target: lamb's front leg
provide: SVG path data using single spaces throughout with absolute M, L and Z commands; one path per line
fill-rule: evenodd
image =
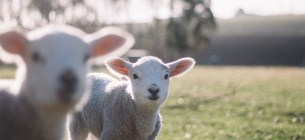
M 89 131 L 88 130 L 83 120 L 83 118 L 81 112 L 73 112 L 75 113 L 71 114 L 69 122 L 68 130 L 70 131 L 68 131 L 70 138 L 70 140 L 86 140 L 86 139 L 88 136 Z

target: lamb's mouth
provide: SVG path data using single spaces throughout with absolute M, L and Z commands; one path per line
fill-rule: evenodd
M 149 96 L 148 99 L 153 100 L 158 100 L 159 98 L 159 96 Z
M 75 88 L 62 88 L 58 90 L 58 95 L 60 100 L 67 103 L 70 102 L 70 101 L 75 93 Z

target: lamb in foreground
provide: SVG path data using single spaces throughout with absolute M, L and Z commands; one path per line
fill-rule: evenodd
M 90 35 L 85 34 L 79 30 L 69 26 L 57 26 L 53 25 L 32 31 L 26 36 L 16 31 L 12 30 L 0 33 L 0 57 L 2 61 L 9 63 L 15 62 L 18 66 L 16 78 L 14 82 L 14 88 L 9 90 L 0 90 L 0 140 L 59 140 L 63 137 L 67 113 L 76 106 L 80 107 L 87 101 L 85 95 L 90 87 L 87 84 L 86 75 L 89 69 L 88 60 L 90 58 L 98 59 L 102 56 L 109 55 L 118 55 L 125 52 L 132 47 L 134 41 L 132 36 L 126 32 L 116 28 L 109 27 Z
M 87 104 L 79 111 L 75 111 L 69 119 L 69 135 L 72 140 L 84 140 L 88 136 L 89 132 L 96 138 L 108 140 L 155 140 L 161 127 L 161 116 L 159 112 L 159 109 L 161 105 L 166 99 L 168 95 L 169 83 L 169 78 L 182 75 L 194 67 L 195 61 L 191 58 L 183 58 L 173 62 L 165 64 L 159 59 L 155 57 L 149 56 L 141 58 L 135 63 L 131 63 L 119 58 L 113 58 L 105 60 L 106 67 L 114 74 L 119 77 L 127 77 L 129 81 L 119 81 L 106 74 L 96 73 L 88 74 L 88 77 L 92 82 L 91 96 Z

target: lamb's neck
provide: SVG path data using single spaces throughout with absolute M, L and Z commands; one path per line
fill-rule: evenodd
M 63 134 L 65 127 L 66 117 L 69 110 L 65 107 L 67 106 L 57 105 L 59 106 L 55 106 L 38 108 L 41 115 L 42 119 L 45 124 L 46 128 L 46 131 L 53 136 L 54 136 L 54 140 L 58 140 L 63 138 L 64 132 Z
M 46 111 L 41 113 L 42 119 L 45 124 L 46 128 L 46 131 L 49 132 L 50 136 L 54 137 L 54 140 L 58 140 L 62 139 L 62 138 L 64 134 L 65 125 L 66 117 L 66 113 L 54 112 L 48 112 Z
M 30 126 L 35 130 L 39 130 L 40 134 L 36 134 L 41 136 L 40 139 L 45 140 L 58 140 L 62 139 L 64 128 L 65 122 L 64 124 L 65 119 L 65 115 L 62 114 L 50 113 L 42 110 L 31 102 L 26 95 L 21 93 L 22 94 L 18 94 L 18 102 L 22 103 L 22 111 L 20 115 L 24 117 L 31 118 L 31 120 L 28 120 L 35 126 Z
M 136 127 L 138 134 L 138 139 L 146 139 L 152 134 L 155 129 L 155 125 L 157 121 L 157 118 L 159 114 L 159 107 L 148 107 L 150 108 L 144 107 L 138 107 L 136 118 Z
M 149 125 L 147 124 L 151 125 L 149 124 L 155 124 L 156 119 L 158 114 L 159 114 L 158 110 L 154 111 L 142 111 L 138 112 L 138 114 L 137 119 L 142 121 L 144 125 Z
M 143 106 L 137 106 L 137 108 L 138 112 L 144 116 L 149 117 L 147 116 L 152 116 L 158 113 L 159 109 L 159 106 L 145 106 L 141 105 Z
M 18 94 L 19 98 L 26 102 L 28 107 L 33 108 L 33 110 L 37 115 L 42 124 L 40 124 L 41 129 L 43 130 L 47 140 L 61 140 L 64 134 L 65 124 L 67 112 L 67 110 L 63 109 L 62 110 L 58 109 L 60 107 L 54 108 L 46 108 L 39 105 L 35 102 L 31 101 L 27 95 L 23 93 Z

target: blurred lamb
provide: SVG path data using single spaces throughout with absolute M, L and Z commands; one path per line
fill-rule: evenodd
M 14 84 L 15 80 L 11 79 L 0 79 L 0 90 L 12 90 L 13 87 L 12 87 Z
M 16 31 L 11 30 L 6 32 L 0 33 L 0 57 L 2 61 L 9 63 L 15 62 L 18 67 L 14 90 L 4 91 L 0 91 L 0 140 L 57 140 L 62 139 L 64 133 L 66 117 L 67 113 L 75 107 L 81 108 L 87 100 L 85 93 L 88 93 L 89 85 L 87 84 L 86 75 L 90 67 L 88 58 L 93 58 L 99 60 L 108 55 L 119 55 L 124 53 L 133 46 L 134 41 L 133 37 L 128 33 L 119 29 L 112 27 L 105 28 L 93 34 L 87 35 L 79 30 L 69 26 L 57 26 L 53 25 L 30 32 L 26 37 Z
M 105 61 L 106 67 L 114 74 L 119 77 L 127 77 L 129 81 L 119 81 L 106 74 L 93 73 L 88 75 L 88 77 L 92 82 L 92 87 L 91 96 L 88 102 L 82 110 L 74 112 L 72 116 L 69 117 L 69 132 L 71 140 L 85 140 L 89 132 L 97 138 L 108 140 L 155 140 L 161 127 L 161 117 L 159 113 L 159 108 L 168 96 L 169 78 L 182 75 L 194 67 L 195 61 L 191 58 L 183 58 L 171 63 L 164 64 L 161 60 L 155 57 L 150 56 L 141 58 L 135 63 L 131 63 L 118 58 L 112 58 Z

